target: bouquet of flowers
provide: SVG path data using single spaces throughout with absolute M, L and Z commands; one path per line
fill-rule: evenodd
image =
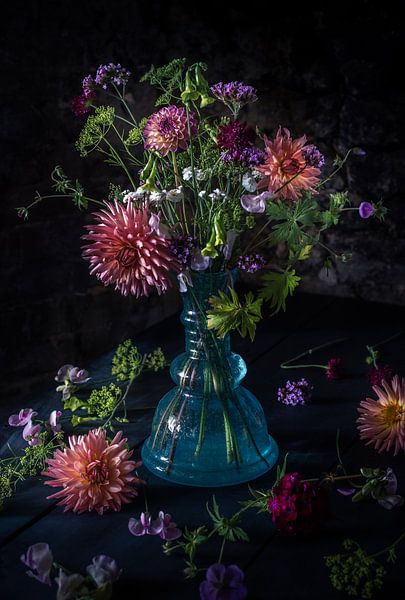
M 309 258 L 325 230 L 337 224 L 345 211 L 358 211 L 361 218 L 384 217 L 385 208 L 379 203 L 362 202 L 358 208 L 351 207 L 348 192 L 325 191 L 325 185 L 346 162 L 351 151 L 334 160 L 332 172 L 323 176 L 324 156 L 304 135 L 294 139 L 287 128 L 279 126 L 273 138 L 247 124 L 242 117 L 245 106 L 258 100 L 257 90 L 239 81 L 210 85 L 205 77 L 207 66 L 200 62 L 187 66 L 185 59 L 176 59 L 161 68 L 151 67 L 141 80 L 159 89 L 155 112 L 148 116 L 137 116 L 126 90 L 131 73 L 119 64 L 101 65 L 95 74 L 84 77 L 81 95 L 72 100 L 72 109 L 78 117 L 90 113 L 75 144 L 82 157 L 98 151 L 109 165 L 122 169 L 127 179 L 125 186 L 111 184 L 107 200 L 88 198 L 80 182 L 70 180 L 59 166 L 51 174 L 57 194 L 70 197 L 81 210 L 94 203 L 99 207 L 84 236 L 83 256 L 95 276 L 105 285 L 112 285 L 124 295 L 147 296 L 153 291 L 163 294 L 176 279 L 185 301 L 186 352 L 174 361 L 170 370 L 177 387 L 159 405 L 146 447 L 151 455 L 143 459 L 151 469 L 168 476 L 172 469 L 175 452 L 183 458 L 183 474 L 190 462 L 190 452 L 195 458 L 206 450 L 205 468 L 212 473 L 221 461 L 212 451 L 219 438 L 211 438 L 211 457 L 207 436 L 218 430 L 206 421 L 211 417 L 221 424 L 225 461 L 238 467 L 244 462 L 263 460 L 267 468 L 277 460 L 275 440 L 270 447 L 264 416 L 254 397 L 239 385 L 247 369 L 242 359 L 229 351 L 228 334 L 234 330 L 253 339 L 265 302 L 273 313 L 286 308 L 286 301 L 299 284 L 298 265 Z M 239 270 L 251 273 L 264 270 L 259 291 L 239 297 L 233 285 Z M 27 217 L 29 207 L 47 197 L 38 194 L 32 205 L 18 209 L 21 216 Z M 331 253 L 334 258 L 345 262 L 351 255 Z M 264 471 L 260 469 L 236 480 L 246 480 Z M 184 427 L 188 432 L 183 446 L 180 441 Z M 195 483 L 204 484 L 204 477 Z

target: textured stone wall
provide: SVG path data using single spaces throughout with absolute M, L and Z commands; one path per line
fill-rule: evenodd
M 252 106 L 246 117 L 272 135 L 280 124 L 289 127 L 295 136 L 304 133 L 324 151 L 330 163 L 336 152 L 343 153 L 351 146 L 363 147 L 367 155 L 354 157 L 332 185 L 338 190 L 349 184 L 353 201 L 384 199 L 390 210 L 386 225 L 363 223 L 351 213 L 343 226 L 329 234 L 324 241 L 335 249 L 353 251 L 353 262 L 337 265 L 327 279 L 319 277 L 325 254 L 319 251 L 303 270 L 303 290 L 325 293 L 362 296 L 368 299 L 404 304 L 405 273 L 404 202 L 405 183 L 404 102 L 401 73 L 395 70 L 394 59 L 404 57 L 404 36 L 399 2 L 321 3 L 320 9 L 306 3 L 277 6 L 274 2 L 258 3 L 235 9 L 235 3 L 86 0 L 82 2 L 59 0 L 14 1 L 3 8 L 0 64 L 2 85 L 1 142 L 1 242 L 0 275 L 1 279 L 0 324 L 2 341 L 0 353 L 1 385 L 19 389 L 55 370 L 62 362 L 82 362 L 177 308 L 172 298 L 156 299 L 149 304 L 124 299 L 91 279 L 80 257 L 80 237 L 86 218 L 66 201 L 37 206 L 28 222 L 19 221 L 13 208 L 30 202 L 36 190 L 49 191 L 49 174 L 55 164 L 61 164 L 69 176 L 81 179 L 90 194 L 105 195 L 108 181 L 118 176 L 95 157 L 86 162 L 79 158 L 73 146 L 81 125 L 70 114 L 69 99 L 79 91 L 82 76 L 106 61 L 119 61 L 133 72 L 135 81 L 152 62 L 159 65 L 178 55 L 210 63 L 209 80 L 241 79 L 259 88 L 261 102 Z M 137 87 L 132 99 L 136 114 L 150 114 L 154 97 L 145 85 Z

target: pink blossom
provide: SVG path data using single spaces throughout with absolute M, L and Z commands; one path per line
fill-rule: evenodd
M 24 426 L 32 420 L 37 414 L 30 407 L 25 409 L 21 409 L 19 413 L 11 415 L 8 420 L 8 424 L 13 427 L 17 427 Z

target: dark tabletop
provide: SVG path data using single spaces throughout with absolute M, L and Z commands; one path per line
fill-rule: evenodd
M 254 344 L 234 336 L 233 350 L 242 354 L 248 364 L 248 374 L 244 383 L 261 401 L 268 419 L 269 430 L 278 443 L 281 457 L 288 453 L 288 470 L 299 470 L 307 477 L 315 477 L 333 467 L 336 461 L 335 439 L 338 428 L 345 467 L 353 473 L 363 466 L 393 467 L 399 479 L 399 493 L 405 494 L 404 453 L 394 458 L 391 453 L 378 454 L 359 440 L 356 427 L 357 409 L 360 401 L 371 392 L 365 373 L 366 344 L 374 344 L 405 327 L 404 308 L 327 297 L 298 295 L 290 301 L 287 312 L 261 322 Z M 56 560 L 74 572 L 82 572 L 96 554 L 106 554 L 116 559 L 124 574 L 114 586 L 113 598 L 162 599 L 197 599 L 199 580 L 183 580 L 183 557 L 175 554 L 168 557 L 163 554 L 159 537 L 133 537 L 127 530 L 128 519 L 144 510 L 144 500 L 142 494 L 120 512 L 105 515 L 64 513 L 53 501 L 45 500 L 50 489 L 37 480 L 24 482 L 0 514 L 0 552 L 1 600 L 55 598 L 55 587 L 49 588 L 27 577 L 19 558 L 29 545 L 39 542 L 49 542 Z M 332 491 L 330 518 L 321 531 L 309 539 L 288 538 L 275 532 L 269 514 L 246 513 L 242 524 L 251 539 L 249 543 L 227 543 L 223 562 L 237 564 L 245 570 L 250 600 L 334 599 L 343 597 L 330 584 L 322 556 L 339 552 L 344 538 L 354 538 L 371 553 L 380 550 L 405 530 L 405 506 L 388 512 L 372 500 L 356 504 Z M 172 514 L 179 526 L 191 528 L 208 523 L 205 505 L 214 492 L 223 512 L 230 514 L 239 509 L 239 501 L 251 498 L 246 484 L 227 488 L 207 489 L 171 485 L 151 475 L 141 467 L 140 473 L 147 481 L 147 496 L 150 512 L 155 515 L 161 509 Z M 137 457 L 149 431 L 154 407 L 172 384 L 167 370 L 156 375 L 145 375 L 134 386 L 128 403 L 131 422 L 124 430 Z M 1 428 L 1 453 L 6 454 L 8 442 L 15 448 L 21 447 L 21 431 L 7 427 L 7 416 L 23 407 L 32 407 L 45 417 L 52 409 L 61 408 L 59 396 L 52 382 L 30 398 L 4 399 L 0 408 Z M 345 336 L 346 341 L 316 354 L 316 362 L 325 363 L 332 356 L 343 356 L 348 375 L 340 381 L 328 381 L 323 371 L 313 369 L 281 370 L 280 363 L 309 348 Z M 177 315 L 148 330 L 134 341 L 144 352 L 160 345 L 170 359 L 183 349 L 183 334 Z M 289 407 L 276 402 L 277 388 L 288 379 L 298 379 L 304 376 L 315 385 L 313 400 L 308 406 Z M 395 594 L 397 600 L 405 599 L 405 543 L 398 550 L 397 564 L 387 567 L 388 573 L 381 597 Z M 383 361 L 392 364 L 399 375 L 405 375 L 405 339 L 405 334 L 382 347 Z M 109 374 L 112 353 L 101 357 L 88 368 L 97 379 Z M 218 544 L 201 548 L 200 560 L 205 566 L 217 561 L 219 549 Z M 275 476 L 273 470 L 252 484 L 257 489 L 271 488 Z

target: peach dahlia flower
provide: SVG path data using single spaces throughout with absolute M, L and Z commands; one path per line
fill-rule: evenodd
M 48 499 L 59 499 L 58 504 L 65 507 L 64 511 L 71 510 L 78 513 L 95 510 L 101 515 L 110 508 L 118 512 L 124 504 L 129 503 L 137 493 L 135 485 L 144 482 L 131 473 L 141 464 L 130 460 L 132 453 L 125 446 L 127 439 L 122 437 L 122 432 L 118 432 L 111 442 L 107 440 L 105 431 L 100 429 L 90 431 L 87 435 L 69 436 L 69 447 L 55 451 L 53 458 L 47 460 L 48 468 L 43 474 L 51 479 L 44 484 L 53 487 L 62 489 L 48 497 Z

